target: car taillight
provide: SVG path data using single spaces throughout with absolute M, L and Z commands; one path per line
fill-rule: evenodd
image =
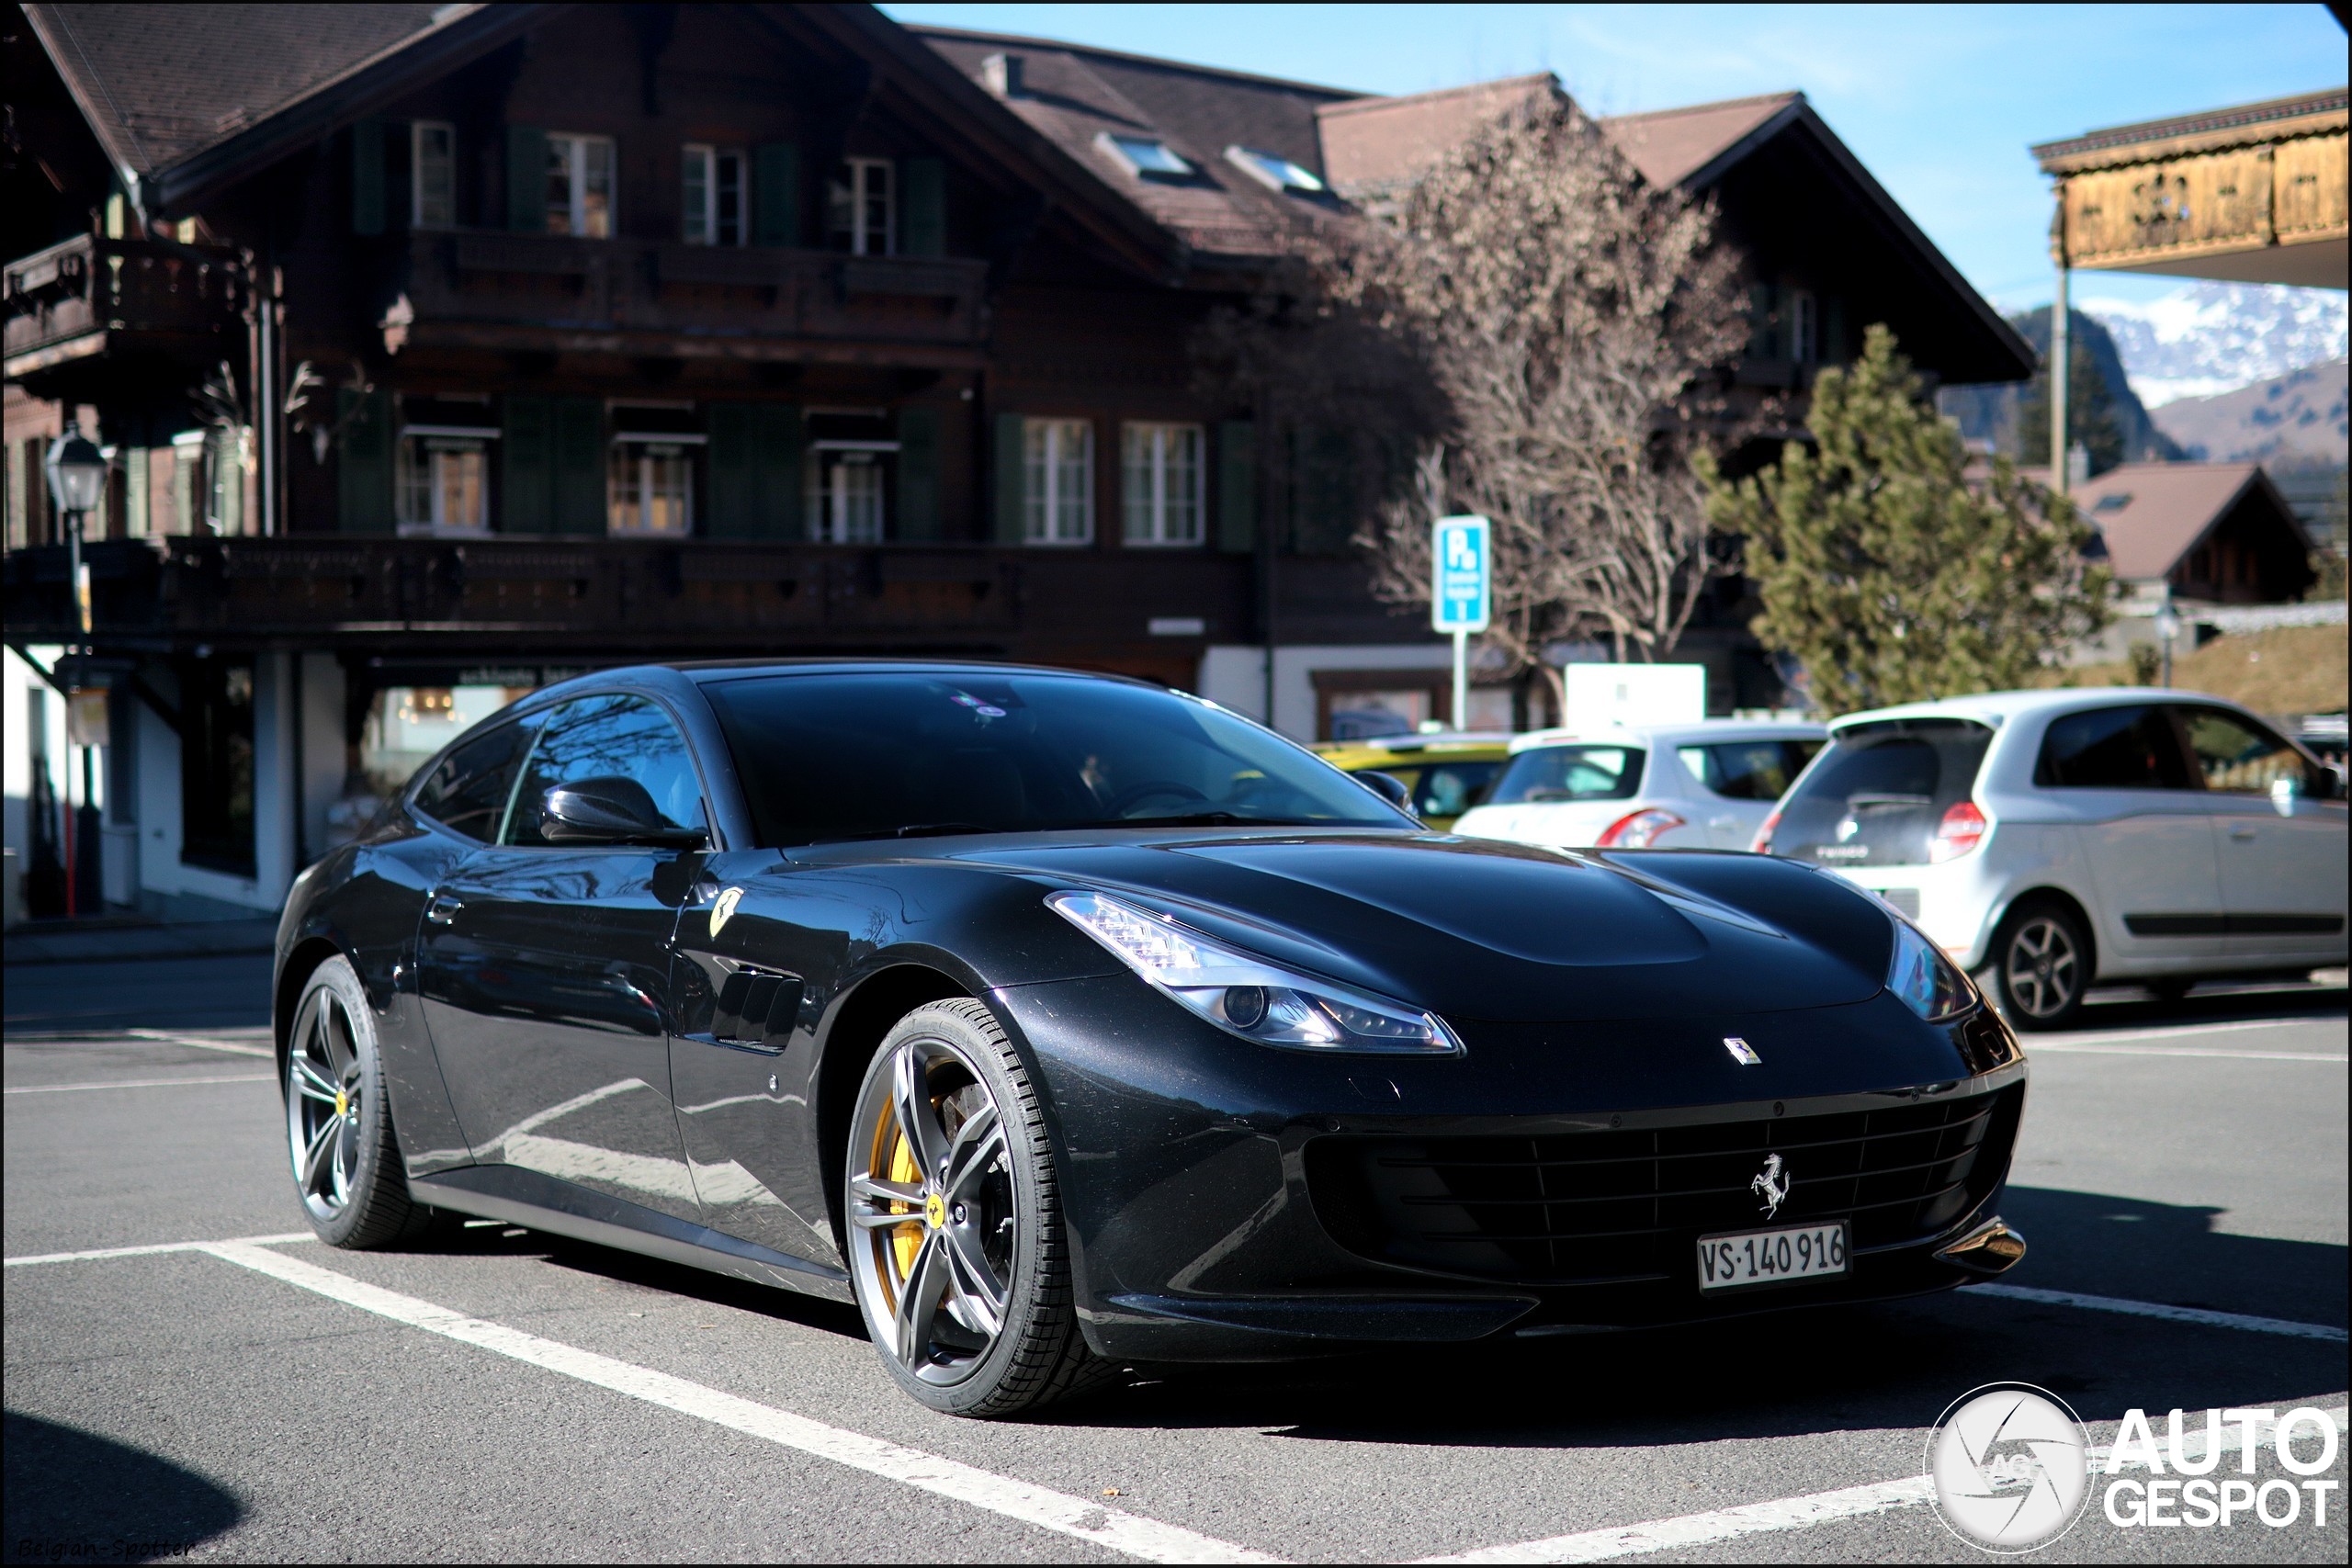
M 1928 845 L 1929 863 L 1940 863 L 1963 856 L 1978 848 L 1989 829 L 1988 822 L 1982 811 L 1971 801 L 1962 801 L 1950 807 L 1941 819 Z
M 1767 817 L 1758 829 L 1750 846 L 1751 852 L 1761 853 L 1770 853 L 1773 835 L 1781 819 L 1781 811 L 1776 807 Z
M 1604 829 L 1595 841 L 1597 848 L 1647 848 L 1666 831 L 1686 825 L 1684 819 L 1668 810 L 1645 807 L 1624 816 Z

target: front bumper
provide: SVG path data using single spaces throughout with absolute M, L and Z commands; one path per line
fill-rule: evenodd
M 1500 1331 L 1562 1333 L 1642 1326 L 1934 1292 L 1984 1274 L 1939 1255 L 1991 1217 L 2021 1113 L 2026 1066 L 2005 1026 L 1985 1011 L 1942 1029 L 1924 1025 L 1889 995 L 1847 1007 L 1721 1018 L 1552 1026 L 1462 1023 L 1465 1057 L 1323 1056 L 1255 1047 L 1207 1026 L 1126 976 L 1001 989 L 993 999 L 1027 1048 L 1051 1104 L 1081 1325 L 1091 1348 L 1114 1359 L 1269 1360 L 1362 1344 L 1468 1340 Z M 1848 1276 L 1718 1298 L 1698 1294 L 1695 1244 L 1701 1233 L 1850 1217 L 1855 1258 Z M 1744 1187 L 1767 1152 L 1783 1152 L 1795 1177 L 1787 1206 L 1765 1220 Z M 1368 1190 L 1391 1154 L 1414 1171 L 1400 1187 Z M 1725 1034 L 1747 1038 L 1764 1064 L 1743 1067 L 1723 1046 Z M 1873 1145 L 1911 1173 L 1862 1168 Z

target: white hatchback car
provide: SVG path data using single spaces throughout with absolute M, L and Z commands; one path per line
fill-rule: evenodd
M 1776 801 L 1826 738 L 1826 727 L 1816 723 L 1706 720 L 1682 725 L 1540 730 L 1513 739 L 1510 758 L 1478 806 L 1463 816 L 1453 828 L 1459 834 L 1566 847 L 1747 849 Z
M 1848 715 L 1773 814 L 1753 847 L 1829 869 L 1881 896 L 1971 971 L 1987 970 L 2010 1019 L 2024 1029 L 2058 1027 L 2074 1017 L 2092 982 L 2139 982 L 2172 999 L 2201 977 L 2296 973 L 2346 962 L 2346 811 L 2340 774 L 2240 706 L 2176 689 L 2099 689 L 1993 694 Z

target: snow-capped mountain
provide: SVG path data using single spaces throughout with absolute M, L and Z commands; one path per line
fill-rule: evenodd
M 2199 281 L 2142 304 L 2098 300 L 2077 307 L 2100 321 L 2113 337 L 2132 388 L 2150 409 L 2181 399 L 2211 397 L 2346 355 L 2346 297 L 2342 291 Z

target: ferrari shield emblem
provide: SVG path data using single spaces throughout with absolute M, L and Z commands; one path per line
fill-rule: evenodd
M 714 905 L 709 919 L 709 935 L 715 939 L 736 910 L 742 895 L 741 886 L 730 886 L 720 892 Z

